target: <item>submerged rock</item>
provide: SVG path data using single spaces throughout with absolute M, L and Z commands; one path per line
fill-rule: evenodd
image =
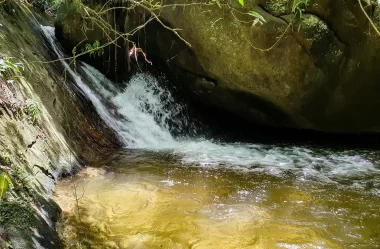
M 176 83 L 184 88 L 187 93 L 198 102 L 209 107 L 237 115 L 250 122 L 266 125 L 333 132 L 380 132 L 380 117 L 374 114 L 380 106 L 378 95 L 380 86 L 377 82 L 380 75 L 376 67 L 380 59 L 380 38 L 370 26 L 357 1 L 344 0 L 334 1 L 312 1 L 300 20 L 296 20 L 292 12 L 292 1 L 281 1 L 263 0 L 247 3 L 244 8 L 237 3 L 219 7 L 215 4 L 192 4 L 186 0 L 179 5 L 178 1 L 167 0 L 162 3 L 159 12 L 159 18 L 167 27 L 156 21 L 150 21 L 134 39 L 138 46 L 142 48 L 150 58 L 158 58 L 176 78 Z M 66 45 L 80 40 L 84 33 L 70 30 L 64 27 L 81 27 L 87 23 L 72 17 L 79 12 L 73 12 L 62 19 L 57 25 L 61 39 Z M 121 17 L 116 23 L 127 31 L 148 20 L 149 13 L 132 11 L 123 19 L 119 13 L 115 13 L 115 17 Z M 366 6 L 367 13 L 378 23 L 378 4 Z M 263 16 L 266 22 L 261 25 L 254 21 L 255 17 L 247 14 L 251 9 Z M 88 31 L 90 41 L 102 38 L 105 34 L 94 31 Z M 166 27 L 176 28 L 183 40 Z M 191 46 L 186 45 L 184 41 L 188 42 Z

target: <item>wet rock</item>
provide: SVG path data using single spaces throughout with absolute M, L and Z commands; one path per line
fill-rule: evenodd
M 367 115 L 375 112 L 380 106 L 380 101 L 377 94 L 380 90 L 380 85 L 376 83 L 380 75 L 376 67 L 380 59 L 380 37 L 369 26 L 368 21 L 356 1 L 347 0 L 331 1 L 311 1 L 301 20 L 296 20 L 291 12 L 292 1 L 279 1 L 263 0 L 250 2 L 243 8 L 236 2 L 229 6 L 201 5 L 174 6 L 178 1 L 166 0 L 161 6 L 171 5 L 160 10 L 160 19 L 169 27 L 176 28 L 183 39 L 179 39 L 174 33 L 155 21 L 150 22 L 134 40 L 151 58 L 157 58 L 166 65 L 168 70 L 176 79 L 176 83 L 197 102 L 209 107 L 237 115 L 250 122 L 274 126 L 316 130 L 330 132 L 344 132 L 351 133 L 380 131 L 380 118 L 376 115 Z M 66 26 L 72 27 L 83 25 L 83 21 L 75 21 L 71 14 L 58 22 L 57 27 Z M 138 21 L 143 22 L 148 16 L 135 11 L 125 19 L 126 23 L 134 24 Z M 367 12 L 378 24 L 378 4 L 368 5 L 364 4 Z M 264 17 L 266 21 L 263 25 L 254 24 L 254 17 L 245 14 L 252 9 Z M 70 42 L 70 35 L 77 33 L 59 29 L 58 33 L 65 38 L 64 43 Z M 204 79 L 212 83 L 211 88 L 201 83 Z M 190 47 L 183 40 L 189 43 Z
M 6 242 L 10 242 L 15 249 L 47 248 L 56 249 L 62 248 L 55 226 L 61 210 L 51 198 L 55 183 L 59 176 L 66 172 L 70 173 L 83 162 L 96 160 L 98 156 L 107 151 L 118 146 L 118 142 L 112 131 L 103 124 L 91 106 L 76 93 L 71 79 L 62 77 L 64 71 L 57 64 L 40 62 L 54 59 L 50 57 L 49 48 L 44 42 L 40 27 L 31 13 L 18 1 L 5 1 L 0 6 L 0 21 L 1 25 L 0 48 L 3 56 L 12 57 L 14 61 L 23 63 L 23 68 L 20 73 L 9 70 L 0 77 L 0 154 L 1 161 L 0 172 L 7 172 L 14 185 L 0 204 L 0 237 L 6 238 Z M 34 122 L 28 109 L 29 103 L 38 103 L 40 113 Z M 14 82 L 6 82 L 11 78 Z

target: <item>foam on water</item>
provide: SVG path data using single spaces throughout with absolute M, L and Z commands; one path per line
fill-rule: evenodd
M 367 153 L 350 151 L 338 152 L 333 152 L 326 150 L 315 150 L 303 147 L 291 146 L 285 147 L 243 143 L 221 143 L 192 136 L 180 137 L 173 135 L 189 129 L 191 123 L 189 118 L 185 115 L 186 107 L 177 103 L 171 93 L 159 84 L 155 78 L 148 74 L 137 74 L 131 78 L 126 87 L 122 89 L 117 88 L 98 71 L 85 63 L 81 63 L 81 75 L 74 72 L 66 62 L 62 61 L 65 68 L 73 78 L 85 96 L 92 102 L 100 116 L 115 132 L 128 149 L 142 149 L 170 153 L 184 164 L 198 165 L 204 167 L 224 167 L 242 170 L 259 172 L 281 176 L 286 175 L 295 175 L 300 180 L 304 180 L 316 178 L 325 182 L 333 182 L 340 178 L 363 179 L 373 178 L 380 175 L 377 160 Z M 42 26 L 42 30 L 50 42 L 58 57 L 63 59 L 64 55 L 55 39 L 54 34 L 54 28 Z

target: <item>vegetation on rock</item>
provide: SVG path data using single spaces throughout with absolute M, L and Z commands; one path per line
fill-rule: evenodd
M 31 118 L 32 122 L 35 123 L 37 122 L 37 120 L 41 113 L 41 109 L 40 108 L 39 103 L 32 100 L 28 100 L 27 103 L 27 112 Z

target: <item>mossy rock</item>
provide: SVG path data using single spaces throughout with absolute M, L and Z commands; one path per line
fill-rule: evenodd
M 11 226 L 22 229 L 29 229 L 27 228 L 32 227 L 35 225 L 34 218 L 35 211 L 29 206 L 23 203 L 15 202 L 3 202 L 1 203 L 0 204 L 0 224 L 2 224 L 2 226 Z
M 145 41 L 139 45 L 149 57 L 157 59 L 164 63 L 170 73 L 174 76 L 176 84 L 198 104 L 238 116 L 247 121 L 267 125 L 300 129 L 309 129 L 328 132 L 356 133 L 361 132 L 380 133 L 380 117 L 374 113 L 380 108 L 380 101 L 377 95 L 380 90 L 378 82 L 380 74 L 376 67 L 380 62 L 380 38 L 373 29 L 368 33 L 369 23 L 356 1 L 341 0 L 333 1 L 329 0 L 311 1 L 301 20 L 296 20 L 291 11 L 293 1 L 256 0 L 246 2 L 245 7 L 239 6 L 238 1 L 232 3 L 233 7 L 212 5 L 189 5 L 185 7 L 162 8 L 159 13 L 160 18 L 167 26 L 178 29 L 180 36 L 192 46 L 187 45 L 172 32 L 154 20 L 144 27 L 144 31 L 134 37 L 134 42 Z M 254 17 L 246 14 L 250 11 L 255 11 L 265 18 L 266 23 L 254 25 Z M 375 10 L 375 25 L 379 25 L 378 10 L 377 4 L 365 6 L 365 10 L 370 14 Z M 126 21 L 141 20 L 141 13 L 131 11 Z M 176 0 L 164 0 L 161 5 L 176 5 Z M 71 19 L 67 18 L 62 22 L 69 26 L 73 26 Z M 187 0 L 181 3 L 193 3 Z

